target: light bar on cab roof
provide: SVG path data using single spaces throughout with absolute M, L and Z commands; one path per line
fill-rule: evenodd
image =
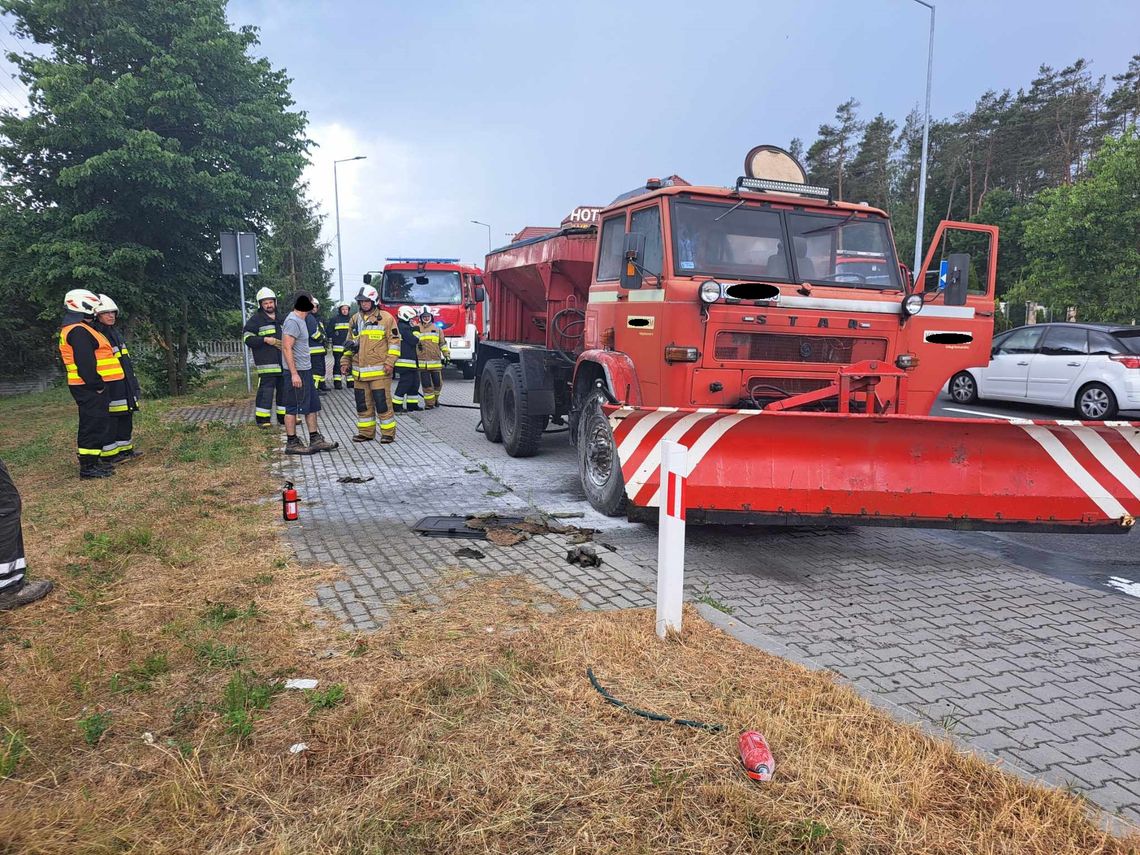
M 385 261 L 397 263 L 429 263 L 452 264 L 459 263 L 460 260 L 456 258 L 426 258 L 404 257 L 389 257 Z
M 778 180 L 739 177 L 736 184 L 737 191 L 742 189 L 760 192 L 775 192 L 792 194 L 831 201 L 831 192 L 829 188 Z

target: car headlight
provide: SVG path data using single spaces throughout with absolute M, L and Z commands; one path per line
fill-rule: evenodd
M 715 302 L 721 298 L 722 290 L 721 284 L 715 280 L 710 279 L 701 284 L 699 290 L 699 296 L 702 302 L 710 304 Z
M 916 315 L 922 310 L 924 303 L 923 298 L 921 294 L 910 294 L 902 302 L 902 311 L 907 317 Z

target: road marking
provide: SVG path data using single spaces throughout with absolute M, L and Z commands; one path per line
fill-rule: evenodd
M 1061 469 L 1097 506 L 1110 520 L 1118 520 L 1127 515 L 1127 511 L 1076 459 L 1057 436 L 1044 426 L 1031 424 L 1018 426 L 1040 444 Z
M 1014 417 L 995 414 L 970 410 L 943 407 L 944 412 L 953 412 L 995 419 L 1003 419 L 1009 421 L 1018 421 L 1020 417 Z
M 1133 597 L 1140 598 L 1140 582 L 1136 582 L 1122 577 L 1110 577 L 1106 583 L 1108 586 L 1128 595 Z

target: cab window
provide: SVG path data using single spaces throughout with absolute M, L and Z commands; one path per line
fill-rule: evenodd
M 635 211 L 631 214 L 630 223 L 630 233 L 643 233 L 646 239 L 644 259 L 640 262 L 650 273 L 661 274 L 663 261 L 662 246 L 661 220 L 659 207 L 655 205 L 651 207 Z
M 624 237 L 625 215 L 621 214 L 605 220 L 602 225 L 597 273 L 597 281 L 617 280 L 620 275 Z
M 1009 334 L 1001 343 L 995 351 L 999 354 L 1031 354 L 1036 352 L 1043 333 L 1043 328 L 1025 327 Z
M 1081 328 L 1059 326 L 1049 328 L 1044 338 L 1040 352 L 1045 355 L 1063 356 L 1070 355 L 1083 355 L 1088 353 L 1087 331 Z

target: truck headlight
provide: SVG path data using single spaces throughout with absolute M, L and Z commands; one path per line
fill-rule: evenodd
M 902 311 L 907 317 L 917 315 L 922 309 L 924 304 L 922 294 L 910 294 L 902 302 Z
M 722 296 L 722 288 L 720 283 L 715 280 L 710 279 L 703 282 L 699 288 L 699 296 L 702 302 L 709 304 L 716 302 Z

